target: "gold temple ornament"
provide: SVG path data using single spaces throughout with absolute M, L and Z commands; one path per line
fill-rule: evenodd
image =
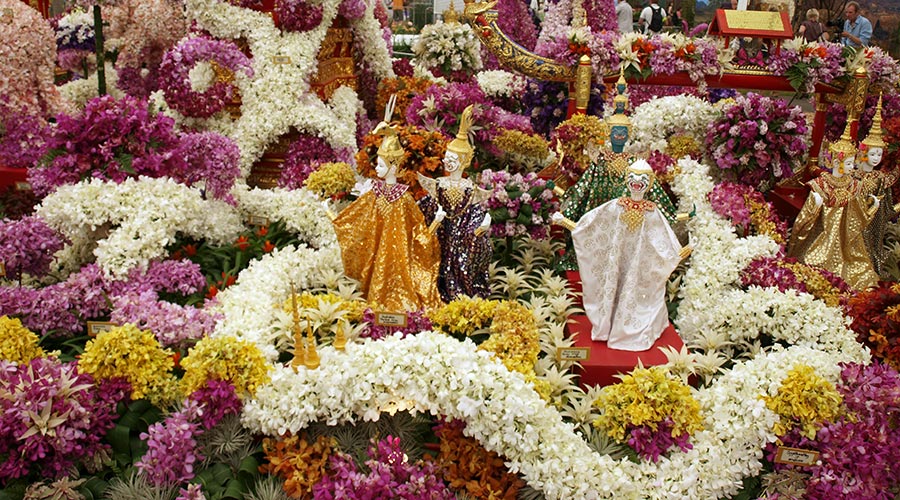
M 333 343 L 334 348 L 339 351 L 345 351 L 348 336 L 350 328 L 349 321 L 343 320 L 340 326 L 336 329 L 335 336 Z
M 292 366 L 295 371 L 301 366 L 305 365 L 305 346 L 302 331 L 299 324 L 299 316 L 295 290 L 292 282 L 291 284 L 291 291 L 292 313 L 293 321 L 292 328 L 294 343 L 294 357 L 292 361 Z
M 320 358 L 316 350 L 316 345 L 311 320 L 307 318 L 307 342 L 308 346 L 305 358 L 305 363 L 306 368 L 312 370 L 318 368 L 320 364 Z

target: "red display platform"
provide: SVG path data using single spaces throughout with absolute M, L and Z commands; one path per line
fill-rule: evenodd
M 575 305 L 583 309 L 583 302 L 582 295 L 583 293 L 582 284 L 579 271 L 573 271 L 565 271 L 566 278 L 573 293 L 573 297 L 575 300 Z
M 590 348 L 590 358 L 580 362 L 581 368 L 578 372 L 580 376 L 580 382 L 583 387 L 598 385 L 604 386 L 619 382 L 615 375 L 628 373 L 637 365 L 639 360 L 645 367 L 666 364 L 667 358 L 659 348 L 669 346 L 679 351 L 684 345 L 671 323 L 654 345 L 647 351 L 635 352 L 609 349 L 606 342 L 592 341 L 590 336 L 591 326 L 587 316 L 581 315 L 571 316 L 567 325 L 567 330 L 570 335 L 577 333 L 575 337 L 575 347 Z
M 27 169 L 21 168 L 9 168 L 0 166 L 0 187 L 14 186 L 18 189 L 25 190 L 31 189 L 27 181 Z
M 780 186 L 773 189 L 767 194 L 767 198 L 773 205 L 779 215 L 789 223 L 792 224 L 800 212 L 809 192 L 809 188 L 805 186 L 797 187 L 784 187 Z

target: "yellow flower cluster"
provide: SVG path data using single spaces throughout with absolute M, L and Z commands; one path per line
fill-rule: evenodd
M 284 480 L 283 489 L 291 498 L 312 498 L 312 489 L 324 476 L 330 457 L 334 451 L 335 441 L 330 437 L 320 436 L 314 444 L 309 444 L 304 437 L 288 436 L 283 439 L 264 438 L 263 443 L 263 451 L 269 463 L 260 466 L 260 472 L 277 475 Z
M 506 129 L 493 141 L 493 145 L 505 153 L 513 155 L 518 155 L 537 160 L 542 160 L 549 155 L 549 146 L 546 140 L 542 137 L 536 134 L 529 134 L 516 130 L 512 130 Z
M 554 131 L 554 136 L 566 137 L 561 145 L 566 156 L 573 158 L 576 164 L 586 167 L 590 160 L 585 154 L 584 150 L 588 144 L 592 143 L 599 147 L 606 143 L 609 136 L 609 126 L 601 119 L 593 115 L 577 114 L 561 123 Z
M 689 155 L 699 156 L 702 150 L 698 141 L 691 136 L 686 134 L 676 134 L 667 139 L 666 154 L 677 160 Z
M 36 334 L 24 327 L 19 319 L 15 318 L 10 318 L 4 315 L 0 319 L 0 359 L 22 364 L 28 363 L 35 358 L 44 357 L 45 353 L 38 344 L 39 340 Z
M 127 324 L 101 333 L 87 343 L 78 363 L 79 371 L 90 374 L 97 379 L 123 378 L 131 384 L 132 391 L 131 398 L 135 400 L 145 398 L 155 405 L 161 407 L 175 400 L 177 396 L 177 380 L 171 372 L 174 365 L 173 352 L 161 346 L 152 332 L 139 330 L 135 325 Z
M 491 320 L 497 302 L 483 299 L 460 296 L 449 303 L 429 313 L 429 318 L 435 328 L 451 334 L 470 336 L 477 330 L 483 328 Z
M 342 162 L 336 162 L 332 163 L 326 163 L 320 166 L 308 176 L 304 184 L 306 188 L 324 198 L 337 197 L 351 191 L 355 184 L 356 180 L 354 169 L 349 164 Z
M 670 416 L 674 424 L 672 435 L 692 434 L 703 429 L 699 404 L 692 394 L 689 386 L 667 374 L 661 367 L 636 368 L 629 375 L 623 376 L 620 383 L 606 387 L 594 403 L 602 412 L 600 417 L 593 422 L 596 427 L 605 429 L 608 435 L 620 441 L 624 440 L 627 426 L 648 426 L 654 430 L 661 421 Z
M 776 396 L 761 396 L 768 408 L 780 416 L 779 422 L 775 424 L 774 431 L 779 437 L 798 427 L 802 435 L 813 440 L 817 432 L 825 423 L 832 422 L 842 414 L 842 397 L 833 384 L 817 375 L 812 367 L 805 365 L 797 365 L 786 375 Z
M 493 353 L 500 359 L 509 370 L 519 372 L 527 375 L 532 374 L 540 349 L 538 328 L 532 311 L 515 301 L 503 301 L 496 304 L 493 315 L 493 320 L 490 327 L 491 335 L 489 339 L 481 344 L 479 348 Z
M 777 231 L 775 223 L 769 217 L 770 209 L 768 205 L 754 200 L 748 196 L 743 196 L 750 212 L 750 219 L 751 225 L 757 229 L 758 234 L 769 236 L 777 243 L 782 245 L 786 243 L 782 235 Z
M 209 380 L 218 380 L 231 383 L 235 388 L 236 394 L 241 397 L 254 394 L 257 388 L 268 381 L 270 367 L 263 354 L 255 344 L 229 336 L 204 337 L 191 349 L 181 363 L 185 373 L 181 382 L 183 394 L 188 395 L 205 386 Z
M 828 305 L 832 307 L 839 307 L 843 296 L 839 289 L 835 287 L 823 276 L 818 272 L 806 264 L 800 263 L 785 263 L 783 265 L 794 273 L 804 284 L 810 294 L 822 300 Z
M 358 322 L 362 320 L 363 314 L 368 305 L 363 300 L 348 300 L 331 292 L 323 293 L 318 293 L 302 292 L 297 298 L 297 305 L 298 309 L 320 309 L 320 301 L 327 304 L 339 304 L 339 310 L 345 312 L 343 318 L 351 322 Z M 283 302 L 282 307 L 284 311 L 291 313 L 293 307 L 291 298 L 289 297 Z

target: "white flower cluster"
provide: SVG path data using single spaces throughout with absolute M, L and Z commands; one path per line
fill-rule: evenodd
M 279 188 L 269 190 L 251 189 L 242 183 L 233 188 L 232 193 L 238 201 L 238 207 L 244 220 L 252 216 L 266 217 L 271 221 L 279 220 L 284 222 L 287 229 L 299 236 L 301 240 L 317 248 L 338 245 L 333 227 L 324 210 L 324 206 L 317 196 L 303 188 L 295 190 L 287 190 Z
M 488 98 L 519 98 L 526 92 L 527 80 L 523 75 L 502 70 L 488 70 L 477 73 L 476 78 L 481 89 Z
M 89 77 L 85 78 L 72 80 L 58 87 L 60 95 L 78 109 L 83 109 L 89 100 L 98 96 L 98 72 L 92 72 Z M 106 61 L 105 66 L 105 76 L 108 94 L 117 99 L 121 99 L 125 95 L 117 86 L 117 73 L 112 63 Z
M 144 267 L 152 260 L 165 256 L 167 245 L 175 240 L 177 234 L 208 240 L 213 243 L 223 244 L 232 241 L 242 229 L 237 213 L 232 207 L 218 200 L 205 200 L 199 190 L 191 188 L 167 178 L 142 178 L 128 179 L 119 184 L 95 179 L 77 184 L 62 186 L 46 197 L 36 211 L 49 225 L 67 237 L 76 249 L 67 251 L 68 256 L 84 255 L 87 247 L 96 246 L 92 252 L 101 268 L 108 274 L 118 277 L 126 275 L 133 267 Z
M 475 71 L 481 69 L 482 63 L 480 54 L 481 46 L 470 26 L 462 23 L 446 23 L 439 21 L 434 24 L 425 26 L 413 46 L 415 65 L 424 69 L 439 68 L 447 72 L 466 70 Z
M 752 342 L 763 334 L 791 344 L 807 345 L 830 353 L 843 352 L 856 358 L 866 357 L 865 348 L 855 341 L 855 334 L 847 326 L 847 320 L 839 309 L 830 307 L 808 294 L 755 287 L 745 291 L 740 288 L 740 273 L 755 257 L 774 257 L 780 247 L 768 236 L 737 237 L 733 226 L 713 210 L 706 197 L 714 186 L 708 174 L 709 166 L 684 158 L 678 162 L 681 172 L 675 179 L 673 189 L 681 198 L 682 206 L 695 207 L 697 216 L 688 224 L 694 246 L 690 268 L 685 273 L 681 290 L 683 299 L 679 307 L 678 325 L 683 338 L 708 352 L 715 351 L 718 346 L 709 344 L 711 339 L 724 343 Z
M 239 82 L 242 98 L 241 115 L 230 135 L 240 146 L 242 174 L 248 176 L 250 167 L 263 153 L 267 146 L 294 128 L 299 131 L 321 136 L 336 150 L 353 151 L 356 146 L 356 102 L 351 107 L 348 92 L 356 99 L 354 91 L 336 92 L 329 103 L 324 102 L 310 90 L 310 78 L 318 69 L 317 55 L 329 27 L 336 16 L 340 0 L 323 0 L 323 18 L 320 25 L 303 33 L 283 32 L 276 27 L 269 15 L 216 0 L 186 0 L 187 15 L 214 36 L 225 39 L 245 38 L 253 55 L 254 77 L 245 82 Z M 379 25 L 373 14 L 374 2 L 369 2 L 366 13 L 350 24 L 367 65 L 379 79 L 393 76 L 390 57 Z
M 218 305 L 212 309 L 224 313 L 224 320 L 217 325 L 214 335 L 229 335 L 256 343 L 271 361 L 277 357 L 277 347 L 290 340 L 290 331 L 276 327 L 287 323 L 287 318 L 281 310 L 281 304 L 285 297 L 289 297 L 292 284 L 296 291 L 324 286 L 330 277 L 341 275 L 343 270 L 338 246 L 329 244 L 317 250 L 306 246 L 290 247 L 275 250 L 261 259 L 252 262 L 248 268 L 241 272 L 235 284 L 217 294 Z
M 94 32 L 93 28 L 94 20 L 92 14 L 80 9 L 75 9 L 58 19 L 56 30 L 58 46 L 66 46 L 70 44 L 82 44 L 88 40 L 93 40 L 94 36 Z
M 632 126 L 628 147 L 629 151 L 640 152 L 665 151 L 668 138 L 677 133 L 681 133 L 689 135 L 702 145 L 709 125 L 721 115 L 721 111 L 707 101 L 691 95 L 677 95 L 653 99 L 638 106 L 631 117 Z

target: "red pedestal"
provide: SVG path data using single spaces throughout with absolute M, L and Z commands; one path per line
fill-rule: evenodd
M 772 203 L 779 216 L 786 220 L 791 225 L 801 210 L 809 191 L 809 187 L 803 186 L 801 187 L 777 187 L 771 190 L 767 195 L 768 200 Z
M 21 168 L 11 168 L 0 166 L 0 187 L 14 186 L 18 189 L 25 190 L 31 190 L 30 186 L 27 181 L 27 169 Z
M 614 375 L 629 373 L 640 362 L 646 367 L 665 364 L 668 358 L 658 348 L 669 346 L 677 350 L 681 349 L 684 345 L 671 323 L 664 331 L 661 336 L 648 351 L 637 352 L 608 349 L 606 342 L 592 341 L 590 335 L 591 325 L 586 315 L 577 315 L 570 318 L 567 327 L 568 333 L 572 335 L 578 333 L 575 337 L 575 347 L 581 347 L 590 348 L 589 360 L 581 361 L 580 382 L 583 387 L 598 385 L 604 386 L 613 384 L 619 381 Z
M 573 297 L 577 306 L 583 309 L 583 293 L 582 284 L 579 271 L 573 271 L 565 271 L 566 278 L 573 293 Z

